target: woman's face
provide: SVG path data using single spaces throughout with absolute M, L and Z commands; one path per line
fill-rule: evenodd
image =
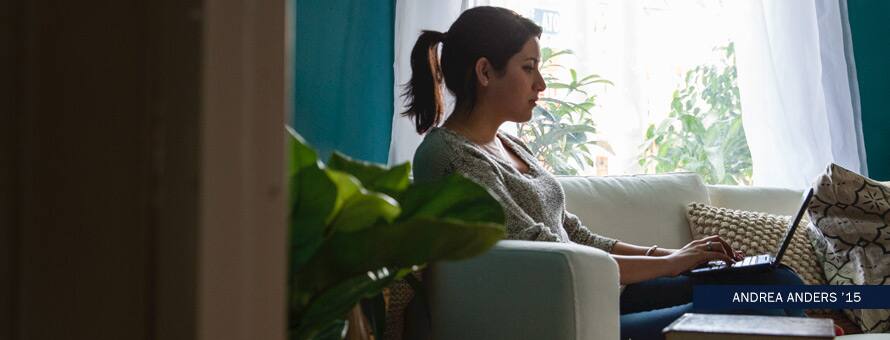
M 537 38 L 532 38 L 525 43 L 520 51 L 509 59 L 502 74 L 491 77 L 486 88 L 486 100 L 492 103 L 498 112 L 504 115 L 505 121 L 520 122 L 525 122 L 531 119 L 533 109 L 536 105 L 540 93 L 547 88 L 539 69 L 540 55 L 540 48 Z

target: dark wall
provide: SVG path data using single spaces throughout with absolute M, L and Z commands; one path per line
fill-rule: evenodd
M 849 16 L 860 95 L 864 138 L 867 156 L 869 176 L 879 180 L 890 180 L 890 1 L 880 0 L 848 0 Z
M 194 339 L 196 334 L 195 277 L 198 161 L 201 43 L 200 0 L 124 0 L 88 1 L 14 0 L 4 3 L 0 20 L 13 34 L 0 36 L 3 45 L 0 135 L 2 169 L 0 183 L 0 282 L 0 339 Z

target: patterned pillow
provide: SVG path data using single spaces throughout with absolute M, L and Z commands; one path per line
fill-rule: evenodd
M 890 187 L 869 179 L 836 165 L 832 163 L 815 184 L 816 192 L 808 210 L 809 215 L 816 227 L 811 236 L 816 253 L 821 260 L 825 275 L 831 285 L 879 285 L 890 284 L 890 209 Z M 866 332 L 884 332 L 890 330 L 890 310 L 868 309 L 864 310 L 844 310 L 845 314 L 862 328 Z
M 699 203 L 690 203 L 687 208 L 687 219 L 694 239 L 700 239 L 712 235 L 718 235 L 727 242 L 735 249 L 744 251 L 748 255 L 770 254 L 774 255 L 790 221 L 791 216 L 779 216 L 762 213 L 716 207 Z M 807 285 L 822 285 L 827 284 L 819 264 L 807 237 L 801 230 L 807 227 L 807 221 L 801 221 L 781 262 L 792 268 L 802 279 Z

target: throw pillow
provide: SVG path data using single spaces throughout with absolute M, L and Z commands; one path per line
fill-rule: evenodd
M 787 229 L 791 216 L 779 216 L 762 213 L 716 207 L 700 203 L 690 203 L 687 208 L 687 219 L 694 239 L 699 239 L 712 235 L 718 235 L 727 242 L 735 249 L 744 251 L 747 255 L 774 254 Z M 783 258 L 782 263 L 792 268 L 802 279 L 807 285 L 822 285 L 826 284 L 821 268 L 805 233 L 800 231 L 807 227 L 808 222 L 801 221 Z
M 818 255 L 821 259 L 825 275 L 829 283 L 835 285 L 879 285 L 890 284 L 890 211 L 890 187 L 862 176 L 832 163 L 823 175 L 818 178 L 815 184 L 816 191 L 808 210 L 809 215 L 816 227 L 811 236 Z M 866 332 L 884 332 L 890 330 L 890 310 L 864 309 L 843 311 Z

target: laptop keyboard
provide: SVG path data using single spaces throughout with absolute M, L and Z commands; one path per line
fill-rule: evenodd
M 742 261 L 735 262 L 731 267 L 742 267 L 751 265 L 755 265 L 765 263 L 770 263 L 772 259 L 771 255 L 766 254 L 762 255 L 745 257 Z M 726 267 L 725 263 L 721 261 L 711 261 L 708 266 L 712 269 L 717 269 L 721 268 Z

